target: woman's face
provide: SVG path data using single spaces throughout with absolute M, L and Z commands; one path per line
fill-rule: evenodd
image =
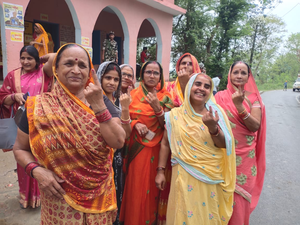
M 102 87 L 106 94 L 111 94 L 116 91 L 117 91 L 118 86 L 120 81 L 120 78 L 118 72 L 115 70 L 110 70 L 109 72 L 103 75 L 102 80 Z
M 183 69 L 185 69 L 188 73 L 190 75 L 194 74 L 193 73 L 193 69 L 192 60 L 190 56 L 185 56 L 187 57 L 184 57 L 181 61 L 179 65 L 179 71 Z
M 205 104 L 205 103 L 208 99 L 209 96 L 211 92 L 211 84 L 210 79 L 202 75 L 198 75 L 195 80 L 193 85 L 191 89 L 190 96 L 191 103 L 200 104 Z
M 158 84 L 160 80 L 160 69 L 158 64 L 156 63 L 151 63 L 147 65 L 144 71 L 144 82 L 145 86 L 151 88 L 155 88 Z
M 62 53 L 56 69 L 56 72 L 60 81 L 72 92 L 70 93 L 76 94 L 84 89 L 88 79 L 90 70 L 89 65 L 89 59 L 86 52 L 80 47 L 75 46 L 65 49 Z
M 232 68 L 231 75 L 230 74 L 231 83 L 237 87 L 240 86 L 244 86 L 248 81 L 249 76 L 248 69 L 247 65 L 241 62 L 239 62 Z
M 131 68 L 127 66 L 126 66 L 121 69 L 122 77 L 122 88 L 126 89 L 127 88 L 131 85 L 132 85 L 133 79 L 133 72 Z
M 41 33 L 40 32 L 39 28 L 35 25 L 34 28 L 35 33 L 37 34 Z
M 37 63 L 35 59 L 26 52 L 22 52 L 20 60 L 21 66 L 22 64 L 22 69 L 25 70 L 26 73 L 34 71 L 36 68 Z

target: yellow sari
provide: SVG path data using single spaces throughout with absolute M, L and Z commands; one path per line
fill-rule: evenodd
M 172 173 L 171 187 L 167 211 L 167 224 L 189 225 L 190 224 L 227 224 L 232 214 L 233 208 L 233 196 L 234 192 L 236 175 L 235 168 L 235 150 L 233 142 L 234 140 L 228 119 L 222 108 L 217 105 L 211 93 L 206 107 L 212 106 L 213 110 L 218 112 L 220 119 L 218 123 L 225 136 L 226 148 L 220 148 L 216 147 L 206 126 L 202 120 L 202 115 L 196 113 L 190 103 L 190 92 L 197 74 L 190 79 L 185 92 L 185 98 L 182 107 L 174 108 L 165 115 L 168 137 L 172 154 L 171 159 L 173 168 Z
M 35 23 L 35 27 L 36 25 L 40 31 L 40 34 L 36 37 L 37 38 L 33 41 L 44 44 L 43 45 L 43 46 L 36 44 L 34 44 L 34 47 L 38 50 L 40 58 L 41 57 L 47 54 L 48 54 L 48 45 L 49 41 L 47 32 L 45 30 L 41 24 L 37 23 Z

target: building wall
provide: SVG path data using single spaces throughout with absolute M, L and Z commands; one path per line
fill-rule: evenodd
M 152 26 L 152 33 L 154 29 L 158 44 L 158 61 L 160 61 L 165 71 L 169 70 L 171 46 L 172 24 L 173 16 L 134 0 L 84 0 L 64 0 L 68 4 L 63 4 L 62 0 L 32 0 L 29 2 L 29 0 L 10 0 L 10 3 L 15 4 L 23 5 L 23 9 L 26 10 L 28 3 L 29 5 L 26 15 L 31 20 L 40 18 L 40 13 L 48 14 L 49 18 L 49 22 L 56 23 L 63 25 L 74 26 L 75 34 L 75 41 L 81 44 L 81 37 L 85 37 L 89 38 L 89 45 L 85 47 L 92 47 L 92 34 L 93 30 L 101 29 L 105 31 L 114 30 L 117 36 L 124 36 L 124 63 L 128 63 L 132 65 L 136 65 L 136 60 L 137 40 L 141 25 L 146 18 Z M 7 71 L 10 71 L 19 65 L 17 58 L 20 50 L 24 44 L 10 41 L 10 30 L 5 30 L 6 38 L 5 48 L 7 49 Z M 119 20 L 113 15 L 109 15 L 109 13 L 101 10 L 108 7 L 117 15 Z M 111 16 L 114 23 L 114 27 L 109 27 Z M 1 5 L 6 1 L 0 0 Z M 166 72 L 165 77 L 170 76 Z M 173 2 L 169 0 L 167 2 Z

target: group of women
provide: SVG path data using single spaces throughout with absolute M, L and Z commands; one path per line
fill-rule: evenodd
M 31 54 L 28 45 L 21 55 L 22 72 L 17 78 L 15 70 L 5 81 L 0 91 L 0 99 L 8 111 L 11 105 L 24 104 L 23 93 L 27 91 L 23 87 L 30 84 L 22 83 L 27 73 L 36 73 L 42 71 L 43 82 L 26 102 L 26 110 L 22 115 L 13 151 L 19 168 L 38 184 L 41 192 L 41 224 L 122 224 L 129 225 L 152 224 L 249 224 L 249 215 L 256 206 L 262 188 L 265 166 L 264 144 L 265 140 L 265 116 L 264 107 L 249 67 L 243 62 L 234 63 L 229 70 L 227 90 L 217 93 L 216 100 L 212 94 L 213 83 L 210 77 L 201 72 L 196 58 L 187 52 L 178 61 L 176 67 L 178 77 L 176 82 L 165 84 L 162 66 L 157 61 L 147 62 L 141 68 L 141 84 L 134 89 L 134 69 L 126 64 L 120 66 L 114 62 L 106 62 L 101 64 L 96 74 L 88 52 L 81 46 L 76 44 L 66 44 L 59 49 L 57 53 L 47 56 L 43 65 L 39 61 L 39 57 L 32 57 L 34 67 L 29 70 L 28 63 Z M 21 90 L 12 87 L 21 81 Z M 22 64 L 22 60 L 25 53 L 29 55 Z M 52 82 L 54 76 L 56 82 Z

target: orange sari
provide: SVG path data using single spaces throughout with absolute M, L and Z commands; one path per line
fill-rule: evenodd
M 92 110 L 78 99 L 75 95 L 71 94 L 68 90 L 59 80 L 55 73 L 57 81 L 52 92 L 33 97 L 28 98 L 27 103 L 27 113 L 29 128 L 29 135 L 31 151 L 41 164 L 46 168 L 52 171 L 58 176 L 65 181 L 61 185 L 65 192 L 64 201 L 56 200 L 55 206 L 63 206 L 65 202 L 78 212 L 74 214 L 82 213 L 98 215 L 115 212 L 117 208 L 116 201 L 116 193 L 113 179 L 112 160 L 113 150 L 107 146 L 101 134 L 99 123 Z M 42 203 L 42 221 L 48 219 L 43 207 L 50 207 L 51 211 L 56 209 Z M 92 76 L 90 72 L 90 77 L 87 83 L 93 82 Z M 53 72 L 55 68 L 56 57 L 53 63 Z
M 164 128 L 160 126 L 159 122 L 151 106 L 145 99 L 148 93 L 148 92 L 143 83 L 138 88 L 131 91 L 132 101 L 129 108 L 130 112 L 132 132 L 130 137 L 125 147 L 124 166 L 126 177 L 124 193 L 122 202 L 120 218 L 121 224 L 129 225 L 151 224 L 156 223 L 158 205 L 159 189 L 156 188 L 155 183 L 156 170 L 158 163 L 158 158 L 160 147 L 160 143 L 163 136 Z M 162 107 L 171 109 L 173 106 L 170 93 L 165 89 L 163 79 L 160 85 L 157 85 L 163 87 L 156 93 Z M 150 141 L 140 136 L 134 127 L 136 123 L 140 123 L 144 124 L 157 135 Z
M 41 24 L 37 23 L 35 23 L 35 27 L 36 25 L 40 31 L 40 34 L 36 37 L 37 38 L 33 41 L 44 44 L 42 45 L 44 46 L 37 45 L 39 44 L 34 44 L 34 47 L 38 50 L 40 58 L 41 57 L 47 54 L 48 54 L 48 45 L 49 41 L 47 32 L 45 30 Z

